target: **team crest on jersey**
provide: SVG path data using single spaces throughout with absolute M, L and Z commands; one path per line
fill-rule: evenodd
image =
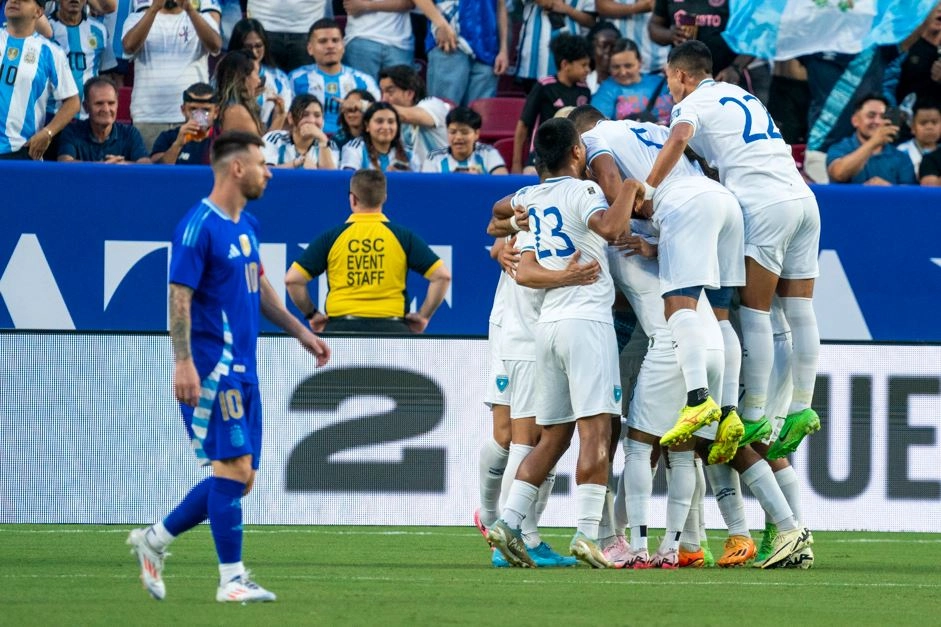
M 498 389 L 501 393 L 505 391 L 508 386 L 509 382 L 508 376 L 504 375 L 498 375 L 495 380 Z
M 676 118 L 680 115 L 681 111 L 680 106 L 675 106 L 671 113 L 671 119 L 675 119 Z
M 7 51 L 7 59 L 11 61 L 15 61 L 19 55 L 19 49 L 10 47 Z
M 330 83 L 325 86 L 325 90 L 327 94 L 334 95 L 338 94 L 338 88 L 339 86 L 335 83 Z
M 620 402 L 622 398 L 622 387 L 619 385 L 615 385 L 613 389 L 613 397 L 616 402 Z
M 88 40 L 88 44 L 90 48 L 94 49 L 98 47 L 98 41 L 97 39 L 94 35 L 90 35 Z
M 23 58 L 23 62 L 27 64 L 32 64 L 36 63 L 37 59 L 37 54 L 35 50 L 29 49 L 25 54 Z
M 239 237 L 240 244 L 243 255 L 247 257 L 251 255 L 252 247 L 248 235 L 242 233 Z

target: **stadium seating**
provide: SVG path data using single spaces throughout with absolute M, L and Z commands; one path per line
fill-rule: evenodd
M 131 123 L 132 121 L 130 110 L 132 88 L 128 86 L 119 87 L 118 98 L 118 104 L 116 120 L 119 122 Z
M 514 140 L 512 137 L 498 140 L 493 144 L 503 158 L 508 170 L 511 168 L 512 162 Z M 524 164 L 526 162 L 529 151 L 529 144 L 524 144 L 522 160 Z
M 526 99 L 520 98 L 493 97 L 495 98 L 480 98 L 470 103 L 469 107 L 482 116 L 481 141 L 492 143 L 504 138 L 513 138 L 517 124 Z
M 806 153 L 806 144 L 794 144 L 790 146 L 793 158 L 799 170 L 803 171 L 804 164 Z

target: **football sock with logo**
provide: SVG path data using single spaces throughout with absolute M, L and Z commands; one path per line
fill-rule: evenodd
M 820 338 L 816 318 L 811 299 L 807 298 L 786 297 L 780 299 L 792 334 L 793 349 L 792 368 L 794 389 L 792 402 L 787 413 L 795 413 L 810 407 L 816 377 L 820 346 Z
M 774 348 L 770 313 L 741 306 L 739 312 L 742 335 L 742 376 L 745 392 L 740 408 L 742 418 L 753 422 L 765 416 L 768 388 L 773 362 Z
M 732 468 L 725 464 L 706 465 L 704 471 L 708 478 L 719 509 L 730 535 L 750 535 L 747 523 L 739 476 Z
M 241 561 L 242 538 L 243 534 L 241 500 L 246 484 L 235 480 L 215 476 L 209 493 L 208 506 L 210 526 L 220 564 L 232 564 Z
M 687 391 L 695 391 L 708 389 L 708 382 L 706 362 L 706 339 L 698 313 L 691 309 L 680 309 L 670 316 L 668 323 L 674 343 L 674 350 L 682 371 Z M 697 405 L 706 399 L 702 398 Z
M 184 498 L 163 520 L 163 526 L 171 538 L 179 535 L 201 523 L 208 517 L 208 503 L 213 477 L 209 476 L 195 485 Z M 159 545 L 148 536 L 148 541 L 160 551 L 170 542 L 157 531 L 156 541 L 162 543 Z
M 741 475 L 741 479 L 749 488 L 763 508 L 772 522 L 778 527 L 779 531 L 788 531 L 796 528 L 797 524 L 789 505 L 775 479 L 770 467 L 763 461 L 759 461 L 746 470 Z
M 498 512 L 502 481 L 507 463 L 509 451 L 501 447 L 493 438 L 489 438 L 481 448 L 479 459 L 479 479 L 481 506 L 481 517 L 484 524 L 488 526 L 492 525 L 499 516 Z

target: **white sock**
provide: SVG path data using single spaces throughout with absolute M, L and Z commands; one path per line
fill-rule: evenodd
M 781 490 L 778 485 L 770 468 L 764 461 L 759 461 L 741 474 L 741 479 L 749 488 L 766 512 L 771 521 L 776 525 L 780 531 L 786 531 L 798 528 L 792 512 Z
M 788 413 L 795 413 L 810 407 L 817 373 L 817 367 L 820 349 L 820 338 L 816 318 L 811 299 L 807 298 L 786 297 L 780 299 L 786 319 L 791 329 L 793 346 L 792 367 L 794 391 L 792 401 Z
M 242 561 L 238 561 L 240 562 L 224 564 L 220 563 L 219 566 L 220 580 L 223 584 L 228 582 L 234 578 L 243 575 L 245 572 L 245 568 Z
M 554 466 L 548 473 L 546 478 L 540 487 L 535 506 L 536 525 L 538 525 L 553 489 L 556 478 L 556 470 Z
M 592 540 L 598 540 L 598 531 L 607 490 L 607 486 L 603 485 L 585 483 L 576 486 L 576 500 L 577 530 Z
M 554 468 L 547 476 L 546 480 L 540 485 L 536 499 L 531 506 L 530 511 L 522 521 L 521 526 L 522 536 L 527 547 L 534 548 L 542 544 L 541 536 L 538 530 L 539 521 L 543 512 L 555 481 Z
M 652 450 L 651 445 L 633 440 L 629 438 L 625 440 L 625 497 L 631 532 L 630 536 L 631 550 L 647 550 L 647 526 L 649 502 L 653 483 L 650 464 L 650 458 Z
M 789 506 L 798 525 L 801 525 L 802 517 L 800 503 L 800 490 L 799 481 L 793 467 L 790 465 L 775 472 L 774 477 Z
M 699 536 L 700 544 L 707 543 L 707 536 L 705 522 L 704 502 L 706 493 L 706 482 L 704 472 L 704 465 L 702 460 L 698 455 L 695 459 L 697 478 L 697 492 L 699 495 L 698 500 L 695 496 L 691 507 L 698 508 L 699 518 Z
M 516 529 L 521 527 L 521 523 L 523 519 L 530 511 L 531 506 L 538 494 L 538 487 L 521 480 L 514 480 L 508 494 L 505 507 L 502 513 L 502 518 L 511 528 Z
M 680 365 L 686 385 L 687 391 L 708 388 L 708 380 L 706 362 L 706 342 L 702 324 L 696 311 L 689 309 L 680 309 L 669 317 L 668 323 L 674 343 L 675 354 Z
M 680 545 L 689 550 L 694 551 L 701 546 L 701 540 L 700 536 L 702 524 L 701 519 L 701 508 L 704 498 L 705 481 L 702 472 L 701 461 L 697 456 L 694 461 L 695 484 L 688 515 L 684 524 L 680 540 Z
M 481 509 L 480 513 L 482 521 L 488 528 L 499 517 L 499 500 L 501 492 L 501 484 L 503 479 L 509 453 L 507 449 L 502 448 L 496 441 L 491 438 L 485 442 L 480 451 L 479 460 L 479 478 Z
M 774 353 L 773 364 L 769 385 L 768 399 L 766 405 L 766 412 L 769 417 L 782 417 L 786 415 L 793 396 L 792 375 L 792 347 L 790 330 L 775 334 L 773 340 Z M 771 317 L 774 321 L 774 312 Z
M 500 505 L 501 510 L 505 508 L 510 488 L 515 480 L 518 469 L 524 459 L 534 447 L 515 443 L 511 443 L 502 482 Z
M 176 538 L 166 528 L 161 520 L 153 525 L 147 530 L 145 537 L 149 545 L 158 552 L 162 552 Z
M 730 535 L 741 535 L 746 536 L 750 535 L 745 512 L 738 473 L 724 463 L 705 466 L 704 471 L 708 478 L 719 509 Z
M 618 480 L 616 492 L 613 505 L 614 523 L 615 531 L 616 535 L 623 536 L 628 524 L 628 520 L 625 493 L 625 474 L 623 470 Z
M 773 361 L 773 340 L 770 313 L 741 306 L 739 312 L 742 335 L 742 377 L 744 384 L 745 394 L 740 408 L 744 419 L 754 421 L 764 417 L 767 398 L 768 382 L 770 377 Z
M 692 499 L 696 488 L 696 474 L 694 462 L 694 451 L 669 451 L 669 464 L 667 468 L 668 488 L 668 498 L 665 535 L 660 549 L 667 551 L 678 549 L 680 536 L 690 512 Z
M 728 320 L 719 321 L 719 326 L 722 334 L 724 349 L 724 362 L 723 381 L 720 406 L 738 406 L 739 384 L 739 378 L 741 370 L 741 345 L 737 334 Z
M 614 494 L 617 488 L 613 473 L 613 469 L 609 467 L 609 474 L 601 520 L 598 533 L 598 538 L 603 547 L 615 537 L 614 508 Z

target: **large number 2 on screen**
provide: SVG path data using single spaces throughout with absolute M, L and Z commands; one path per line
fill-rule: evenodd
M 742 100 L 732 97 L 725 97 L 719 100 L 720 105 L 725 105 L 729 103 L 733 103 L 741 108 L 745 115 L 745 124 L 742 135 L 743 139 L 746 144 L 751 143 L 755 141 L 776 138 L 782 138 L 782 135 L 776 132 L 773 120 L 768 112 L 761 104 L 757 97 L 750 95 L 746 95 Z M 752 134 L 752 113 L 748 103 L 752 101 L 758 103 L 758 108 L 767 118 L 767 128 L 765 133 L 758 132 Z M 752 105 L 752 109 L 756 108 Z
M 549 207 L 542 211 L 544 216 L 554 216 L 556 220 L 556 225 L 550 230 L 549 237 L 557 237 L 563 241 L 566 247 L 560 250 L 551 250 L 540 248 L 542 226 L 542 222 L 536 214 L 535 208 L 530 208 L 529 211 L 530 218 L 533 224 L 533 233 L 535 237 L 538 257 L 543 258 L 555 255 L 561 257 L 566 257 L 572 255 L 576 250 L 572 241 L 563 231 L 563 220 L 560 212 L 557 207 Z

